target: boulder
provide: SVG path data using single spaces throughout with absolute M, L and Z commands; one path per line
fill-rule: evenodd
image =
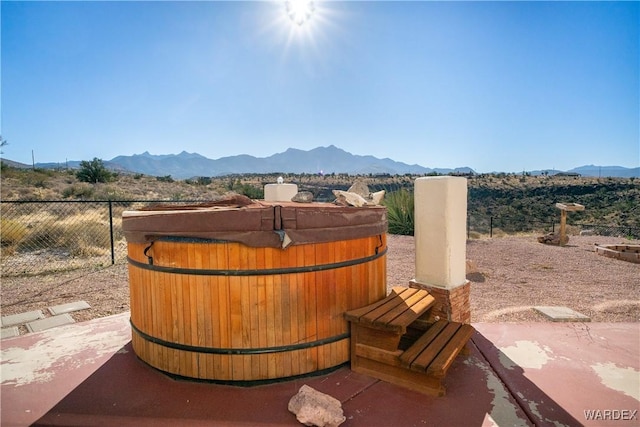
M 360 207 L 370 204 L 362 196 L 356 193 L 349 192 L 341 190 L 333 190 L 333 193 L 336 198 L 336 204 L 347 206 L 351 206 Z
M 368 197 L 364 197 L 357 193 L 348 191 L 338 190 L 333 190 L 333 193 L 336 198 L 335 203 L 340 205 L 347 206 L 353 206 L 360 207 L 368 205 L 380 205 L 385 194 L 384 190 L 379 191 L 375 193 L 370 193 Z
M 368 205 L 380 205 L 385 194 L 384 190 L 373 193 L 371 193 L 364 180 L 358 178 L 351 187 L 347 191 L 339 190 L 333 190 L 333 193 L 336 197 L 335 203 L 339 205 L 360 207 Z
M 313 200 L 313 193 L 312 193 L 308 191 L 300 191 L 290 200 L 294 202 L 305 203 L 311 203 Z
M 385 194 L 385 190 L 380 190 L 380 191 L 373 193 L 370 194 L 370 196 L 372 204 L 376 205 L 380 205 L 383 199 Z
M 359 179 L 354 182 L 354 184 L 346 191 L 348 192 L 357 194 L 361 196 L 365 199 L 369 199 L 371 194 L 369 189 L 365 182 L 363 180 Z
M 560 234 L 556 233 L 548 233 L 547 235 L 541 236 L 537 238 L 538 242 L 546 244 L 556 245 L 560 245 L 561 244 L 560 240 Z M 566 236 L 565 235 L 564 242 L 561 243 L 564 244 L 568 243 L 570 237 Z
M 288 404 L 288 410 L 296 415 L 296 419 L 301 423 L 307 426 L 328 427 L 336 427 L 343 423 L 346 419 L 343 413 L 340 401 L 329 395 L 320 392 L 306 385 L 302 385 L 297 394 L 292 397 Z

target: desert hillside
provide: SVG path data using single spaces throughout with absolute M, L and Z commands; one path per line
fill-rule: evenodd
M 572 213 L 568 219 L 569 223 L 586 223 L 617 227 L 626 227 L 640 230 L 640 182 L 633 178 L 597 178 L 573 176 L 530 176 L 526 174 L 500 174 L 467 175 L 469 192 L 468 209 L 472 228 L 476 223 L 485 222 L 491 217 L 509 224 L 528 223 L 535 221 L 547 223 L 560 215 L 554 205 L 558 202 L 580 203 L 586 207 L 585 211 Z M 215 200 L 230 192 L 244 194 L 252 198 L 262 198 L 264 184 L 277 182 L 278 174 L 251 174 L 239 176 L 234 175 L 222 177 L 196 177 L 184 180 L 174 180 L 171 176 L 155 177 L 138 174 L 115 174 L 110 182 L 91 184 L 78 180 L 75 170 L 20 169 L 3 165 L 1 173 L 2 184 L 0 194 L 2 201 L 21 200 Z M 333 198 L 332 189 L 346 190 L 357 179 L 364 180 L 372 191 L 383 190 L 391 192 L 401 189 L 412 190 L 414 181 L 422 175 L 364 175 L 356 176 L 344 174 L 317 175 L 313 174 L 281 174 L 286 182 L 296 183 L 300 189 L 312 192 L 316 200 L 327 201 Z M 523 231 L 512 225 L 507 231 L 514 232 Z

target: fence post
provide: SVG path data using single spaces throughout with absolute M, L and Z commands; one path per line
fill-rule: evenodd
M 467 240 L 469 239 L 470 233 L 470 219 L 468 215 L 467 217 Z
M 113 224 L 113 217 L 112 202 L 110 199 L 108 202 L 109 213 L 110 235 L 111 257 L 112 265 L 116 264 L 115 263 L 115 251 Z
M 490 219 L 490 238 L 492 237 L 493 227 L 493 216 L 491 216 Z

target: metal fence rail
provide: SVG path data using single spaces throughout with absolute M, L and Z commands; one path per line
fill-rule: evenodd
M 205 200 L 190 200 L 170 201 L 150 200 L 122 201 L 108 200 L 101 201 L 0 201 L 0 269 L 2 276 L 38 275 L 84 268 L 102 268 L 115 264 L 126 262 L 127 245 L 122 230 L 122 211 L 158 204 L 194 204 Z M 555 218 L 547 220 L 522 217 L 495 217 L 468 212 L 468 236 L 473 233 L 492 236 L 496 233 L 541 232 L 555 231 Z M 577 223 L 568 225 L 591 230 L 595 234 L 639 239 L 640 234 L 639 228 Z
M 478 215 L 470 212 L 468 216 L 468 236 L 475 233 L 492 237 L 498 232 L 502 234 L 526 233 L 530 232 L 543 233 L 555 232 L 559 225 L 556 216 L 546 220 L 537 218 L 523 217 L 494 216 Z M 568 226 L 574 227 L 582 231 L 589 231 L 594 235 L 619 237 L 633 239 L 640 239 L 640 228 L 628 226 L 615 226 L 600 224 L 594 224 L 578 222 L 568 222 Z
M 581 227 L 582 231 L 589 230 L 595 235 L 608 236 L 623 237 L 631 239 L 640 239 L 640 229 L 638 228 L 626 226 L 613 226 L 593 224 L 583 223 L 576 223 L 573 225 Z

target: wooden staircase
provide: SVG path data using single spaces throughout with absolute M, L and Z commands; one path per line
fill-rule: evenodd
M 345 317 L 351 324 L 351 369 L 355 371 L 423 393 L 441 396 L 446 393 L 442 382 L 448 369 L 457 355 L 462 351 L 475 330 L 471 325 L 443 320 L 432 322 L 426 320 L 435 300 L 426 290 L 401 287 L 394 287 L 386 298 L 370 305 L 346 312 Z

